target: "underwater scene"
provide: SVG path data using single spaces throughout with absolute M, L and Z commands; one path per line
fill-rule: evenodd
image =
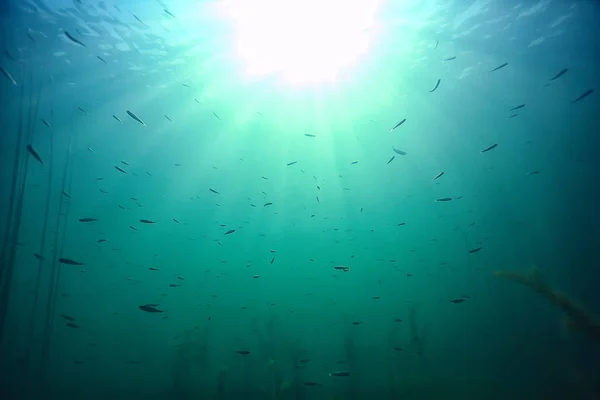
M 324 399 L 456 399 L 515 400 L 600 399 L 600 189 L 600 73 L 600 2 L 589 0 L 16 0 L 0 2 L 0 399 Z

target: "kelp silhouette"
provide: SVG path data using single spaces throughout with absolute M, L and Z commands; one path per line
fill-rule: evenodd
M 542 281 L 539 269 L 534 267 L 529 274 L 522 274 L 517 272 L 501 270 L 494 272 L 494 276 L 506 278 L 522 284 L 530 288 L 547 299 L 552 303 L 557 306 L 566 314 L 570 327 L 581 331 L 588 335 L 592 340 L 600 341 L 600 322 L 596 320 L 582 307 L 576 304 L 563 293 L 554 290 Z

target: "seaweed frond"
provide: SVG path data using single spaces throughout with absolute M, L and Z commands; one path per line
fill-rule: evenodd
M 596 320 L 582 307 L 571 300 L 563 293 L 554 290 L 541 279 L 541 274 L 537 268 L 533 268 L 531 273 L 525 274 L 513 271 L 501 270 L 494 272 L 494 276 L 510 279 L 526 286 L 547 299 L 556 306 L 558 306 L 568 317 L 570 326 L 585 333 L 592 339 L 596 341 L 600 341 L 600 322 Z

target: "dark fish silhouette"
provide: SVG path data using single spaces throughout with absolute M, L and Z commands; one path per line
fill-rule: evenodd
M 400 126 L 404 123 L 405 123 L 406 119 L 405 117 L 404 119 L 403 119 L 394 126 L 394 127 L 390 129 L 390 132 L 394 130 Z
M 68 39 L 69 39 L 73 42 L 84 47 L 86 47 L 85 44 L 80 41 L 71 35 L 68 31 L 64 31 L 64 32 Z
M 400 155 L 407 155 L 407 153 L 401 150 L 397 149 L 394 147 L 392 147 L 394 152 Z
M 395 158 L 395 156 L 392 156 L 387 162 L 387 164 L 391 163 Z
M 104 59 L 99 56 L 95 56 L 106 65 L 107 65 L 107 63 Z
M 140 219 L 140 222 L 146 224 L 155 224 L 156 222 L 151 220 L 145 219 Z
M 432 90 L 428 91 L 430 92 L 433 92 L 439 87 L 441 80 L 442 79 L 438 79 L 437 82 Z
M 65 258 L 59 258 L 59 262 L 63 264 L 72 265 L 76 265 L 78 266 L 83 265 L 85 264 L 71 259 Z
M 489 151 L 497 147 L 498 145 L 499 144 L 494 144 L 482 150 L 480 153 L 484 153 Z
M 442 198 L 439 198 L 434 201 L 436 202 L 447 202 L 452 200 L 452 198 L 450 197 L 446 197 Z
M 229 235 L 235 232 L 235 229 L 230 229 L 232 230 L 228 230 L 224 235 Z
M 521 104 L 519 105 L 514 107 L 509 110 L 509 111 L 513 111 L 524 108 L 526 104 Z
M 592 94 L 595 91 L 592 89 L 590 89 L 580 95 L 579 97 L 572 101 L 572 104 L 574 104 L 582 100 Z
M 490 71 L 491 72 L 493 72 L 503 68 L 507 66 L 508 64 L 509 63 L 504 63 L 502 64 Z
M 455 60 L 456 58 L 456 56 L 451 56 L 453 57 L 450 57 L 444 60 L 444 62 L 447 61 Z
M 434 181 L 438 179 L 446 173 L 443 172 L 441 172 L 437 174 L 432 180 Z
M 334 377 L 346 377 L 350 376 L 350 372 L 346 371 L 338 371 L 330 373 L 329 372 L 329 376 Z
M 129 110 L 126 110 L 127 114 L 132 118 L 144 126 L 147 126 L 137 115 Z
M 98 220 L 95 218 L 81 218 L 80 217 L 79 222 L 93 222 Z
M 43 162 L 37 151 L 30 145 L 27 145 L 26 149 L 36 160 L 42 164 L 43 164 Z
M 477 247 L 479 248 L 474 248 L 468 251 L 469 254 L 472 254 L 478 252 L 484 248 L 482 247 Z
M 166 115 L 164 115 L 167 120 L 171 122 L 173 121 Z
M 159 306 L 158 304 L 147 304 L 145 305 L 139 306 L 138 308 L 143 311 L 153 313 L 162 313 L 163 311 L 155 308 Z
M 465 301 L 465 299 L 461 298 L 458 298 L 450 300 L 451 303 L 455 303 L 456 304 L 461 303 Z
M 243 355 L 247 355 L 251 354 L 251 352 L 246 350 L 239 350 L 235 352 L 238 354 Z
M 549 80 L 549 81 L 553 81 L 559 78 L 564 75 L 564 74 L 568 72 L 568 69 L 565 68 L 559 72 L 553 77 L 550 79 Z
M 13 85 L 17 85 L 17 83 L 9 72 L 2 67 L 0 65 L 0 71 Z

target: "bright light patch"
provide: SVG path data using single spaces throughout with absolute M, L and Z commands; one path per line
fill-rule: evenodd
M 334 80 L 341 69 L 353 65 L 359 56 L 367 51 L 369 43 L 369 28 L 373 25 L 378 4 L 377 0 L 232 0 L 228 1 L 228 12 L 237 23 L 237 52 L 246 61 L 248 75 L 282 74 L 285 79 L 295 83 Z

